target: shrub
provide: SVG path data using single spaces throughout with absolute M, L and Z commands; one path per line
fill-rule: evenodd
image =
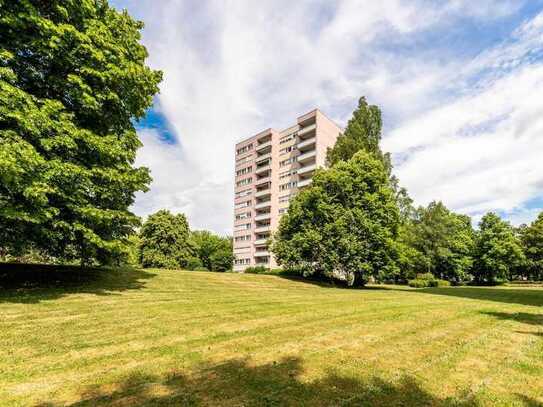
M 269 269 L 263 266 L 257 266 L 253 267 L 250 267 L 246 268 L 244 272 L 246 273 L 257 274 L 262 274 L 269 273 Z
M 201 260 L 197 257 L 191 257 L 187 260 L 187 264 L 186 269 L 192 271 L 196 271 L 199 269 L 203 268 L 206 270 L 207 270 L 206 266 L 205 268 Z
M 451 283 L 449 281 L 440 279 L 435 279 L 431 280 L 425 280 L 428 282 L 428 286 L 431 287 L 446 287 L 451 285 Z
M 437 287 L 446 287 L 451 286 L 451 283 L 449 281 L 440 279 L 436 279 L 438 280 L 434 280 L 436 284 Z
M 408 284 L 410 287 L 417 288 L 426 288 L 430 286 L 430 280 L 420 279 L 412 279 L 414 280 L 409 280 Z

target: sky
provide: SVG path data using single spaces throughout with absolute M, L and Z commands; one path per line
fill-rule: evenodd
M 221 234 L 231 234 L 233 221 L 234 144 L 267 128 L 283 129 L 295 123 L 296 117 L 316 107 L 344 127 L 362 95 L 382 109 L 384 122 L 382 149 L 392 153 L 395 172 L 418 206 L 440 199 L 451 209 L 472 216 L 475 225 L 487 211 L 495 211 L 515 225 L 532 221 L 543 208 L 543 0 L 378 0 L 297 0 L 114 0 L 109 2 L 145 23 L 142 40 L 149 53 L 148 65 L 165 73 L 153 107 L 137 126 L 142 145 L 136 164 L 150 167 L 153 179 L 150 192 L 138 194 L 133 210 L 142 217 L 162 208 L 186 214 L 192 229 L 209 229 Z

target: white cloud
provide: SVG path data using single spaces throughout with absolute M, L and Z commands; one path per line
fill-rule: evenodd
M 434 199 L 442 200 L 452 208 L 479 218 L 483 212 L 491 210 L 505 212 L 511 220 L 534 213 L 523 209 L 523 203 L 542 194 L 543 188 L 543 96 L 543 63 L 530 57 L 543 49 L 543 13 L 518 29 L 511 40 L 484 52 L 476 58 L 461 71 L 455 81 L 459 88 L 465 87 L 461 96 L 439 107 L 420 114 L 413 120 L 400 124 L 384 142 L 384 147 L 403 159 L 399 161 L 396 170 L 400 178 L 418 203 L 425 204 Z
M 492 0 L 439 2 L 388 0 L 377 2 L 345 1 L 208 1 L 190 2 L 178 0 L 146 1 L 118 0 L 117 5 L 126 6 L 146 23 L 144 42 L 148 48 L 152 66 L 163 70 L 165 75 L 159 98 L 160 108 L 177 133 L 179 146 L 165 144 L 148 132 L 140 133 L 145 146 L 140 152 L 138 162 L 151 168 L 154 181 L 150 192 L 137 198 L 136 212 L 143 215 L 164 207 L 187 214 L 192 227 L 212 229 L 220 233 L 231 232 L 232 219 L 234 143 L 267 127 L 281 128 L 292 123 L 297 115 L 317 106 L 344 124 L 360 96 L 366 94 L 371 102 L 380 104 L 395 127 L 390 137 L 386 139 L 386 147 L 397 152 L 416 151 L 397 168 L 402 181 L 421 203 L 431 197 L 439 198 L 459 209 L 474 211 L 494 205 L 504 209 L 519 205 L 533 194 L 538 177 L 508 156 L 511 141 L 521 133 L 531 148 L 520 149 L 519 153 L 533 153 L 539 142 L 533 135 L 533 125 L 540 125 L 535 109 L 540 101 L 535 100 L 532 107 L 524 89 L 539 85 L 536 71 L 511 70 L 472 90 L 469 80 L 499 60 L 517 61 L 537 40 L 541 30 L 537 19 L 516 31 L 517 42 L 493 48 L 471 62 L 463 56 L 440 58 L 428 51 L 399 54 L 385 46 L 391 39 L 402 46 L 413 36 L 452 27 L 460 17 L 488 21 L 514 13 L 521 2 Z M 496 136 L 474 131 L 474 137 L 457 137 L 457 133 L 493 120 L 500 115 L 508 115 Z M 461 188 L 461 180 L 475 184 L 497 176 L 502 177 L 487 199 L 475 188 Z M 484 161 L 476 155 L 490 146 L 502 145 L 502 153 L 485 154 Z M 524 187 L 512 191 L 506 188 L 512 181 Z M 451 89 L 459 89 L 460 97 L 450 100 Z M 475 178 L 465 177 L 472 169 L 481 173 Z M 509 91 L 523 101 L 507 100 Z M 514 197 L 500 197 L 500 188 Z M 465 146 L 472 148 L 470 158 L 466 158 Z M 439 166 L 446 158 L 448 171 Z M 477 110 L 465 106 L 476 102 Z

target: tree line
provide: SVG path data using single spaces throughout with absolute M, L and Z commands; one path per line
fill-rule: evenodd
M 316 172 L 311 186 L 299 192 L 291 202 L 287 213 L 282 217 L 278 230 L 273 239 L 272 248 L 280 265 L 287 270 L 312 278 L 334 278 L 344 281 L 351 286 L 362 286 L 371 280 L 384 282 L 403 283 L 419 278 L 414 284 L 421 286 L 441 281 L 454 284 L 474 283 L 491 285 L 514 279 L 543 280 L 543 213 L 531 224 L 515 228 L 492 212 L 484 214 L 476 230 L 469 216 L 452 212 L 441 202 L 432 202 L 427 206 L 415 207 L 406 189 L 400 187 L 398 179 L 393 175 L 390 155 L 381 151 L 380 146 L 382 121 L 380 109 L 361 98 L 344 132 L 327 154 L 327 167 Z

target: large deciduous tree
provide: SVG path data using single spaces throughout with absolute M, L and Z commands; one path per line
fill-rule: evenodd
M 414 211 L 413 216 L 403 227 L 399 240 L 418 252 L 407 252 L 416 271 L 420 273 L 429 272 L 440 278 L 458 282 L 468 279 L 473 261 L 471 256 L 474 243 L 474 233 L 469 216 L 454 213 L 448 209 L 440 202 L 432 202 L 426 207 L 420 207 Z
M 18 253 L 31 246 L 58 258 L 107 263 L 121 255 L 126 240 L 140 220 L 128 209 L 133 202 L 135 191 L 145 191 L 150 181 L 148 169 L 134 167 L 136 152 L 140 145 L 133 122 L 144 115 L 158 89 L 162 74 L 145 66 L 147 51 L 139 42 L 142 23 L 135 21 L 125 12 L 119 12 L 109 6 L 106 0 L 0 0 L 0 251 Z
M 543 211 L 533 223 L 522 230 L 521 238 L 526 258 L 526 274 L 530 279 L 539 280 L 543 280 Z
M 188 222 L 184 214 L 173 214 L 167 210 L 161 210 L 149 216 L 142 226 L 140 233 L 140 264 L 145 267 L 169 268 L 174 269 L 187 267 L 189 261 L 195 254 L 195 247 L 191 239 Z
M 497 215 L 493 213 L 489 213 L 484 215 L 479 225 L 479 230 L 477 233 L 474 254 L 475 259 L 473 272 L 476 282 L 480 284 L 494 284 L 500 281 L 510 279 L 512 271 L 519 267 L 524 263 L 525 259 L 520 240 L 515 234 L 512 227 L 508 222 L 504 221 Z
M 376 276 L 379 272 L 396 267 L 394 259 L 394 241 L 396 237 L 399 223 L 399 213 L 394 194 L 389 182 L 388 173 L 382 161 L 365 151 L 359 151 L 349 160 L 336 163 L 332 168 L 318 171 L 314 176 L 312 186 L 298 193 L 291 202 L 288 212 L 282 218 L 272 246 L 278 263 L 287 269 L 299 271 L 305 275 L 327 276 L 346 280 L 349 285 L 363 286 L 371 276 Z
M 204 267 L 211 271 L 228 271 L 232 269 L 234 258 L 232 240 L 228 237 L 222 237 L 214 234 L 209 231 L 204 230 L 200 231 L 192 231 L 192 240 L 195 246 L 196 254 Z

